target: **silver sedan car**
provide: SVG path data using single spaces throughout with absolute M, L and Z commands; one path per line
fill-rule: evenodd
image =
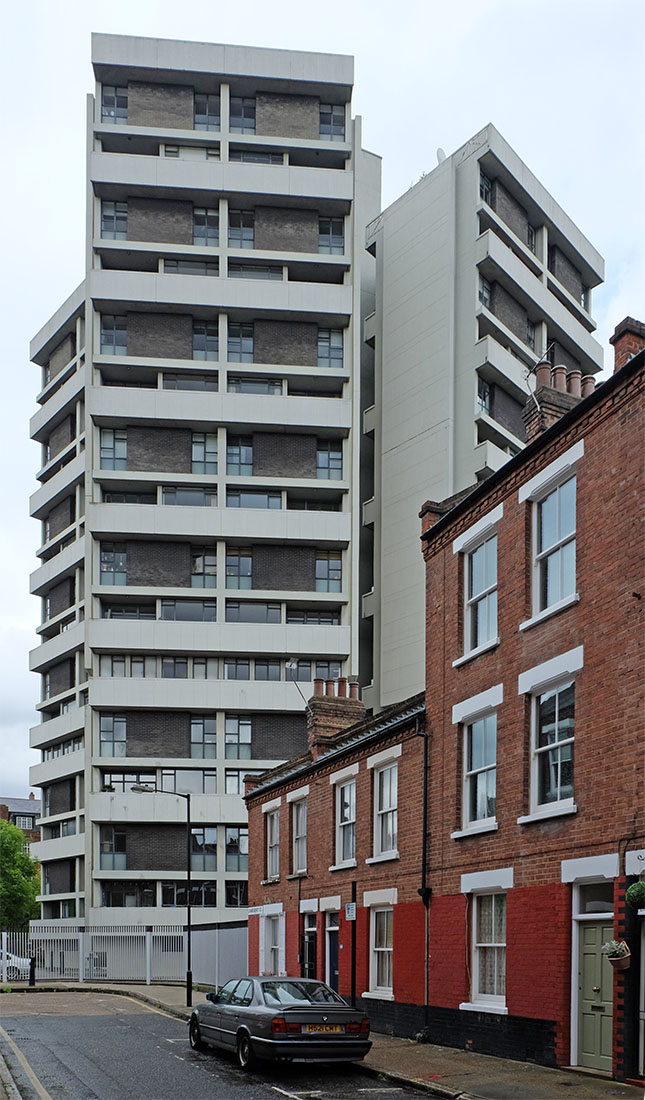
M 189 1023 L 189 1042 L 193 1049 L 202 1049 L 205 1044 L 213 1045 L 236 1054 L 240 1068 L 251 1070 L 258 1059 L 318 1061 L 322 1062 L 359 1060 L 367 1054 L 372 1044 L 369 1039 L 370 1021 L 361 1013 L 349 1007 L 343 999 L 327 985 L 319 981 L 301 978 L 245 977 L 231 979 L 216 993 L 208 993 L 206 1002 L 194 1007 Z

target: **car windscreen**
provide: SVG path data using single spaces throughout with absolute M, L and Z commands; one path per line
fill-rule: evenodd
M 318 982 L 306 983 L 295 981 L 277 980 L 261 984 L 265 1003 L 270 1006 L 284 1005 L 333 1004 L 345 1004 L 342 998 L 327 986 Z

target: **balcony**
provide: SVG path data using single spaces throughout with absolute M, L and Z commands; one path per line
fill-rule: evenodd
M 87 381 L 87 372 L 84 366 L 74 372 L 52 395 L 38 410 L 32 417 L 30 421 L 30 432 L 31 438 L 43 443 L 49 433 L 52 420 L 64 411 L 70 414 L 73 410 L 73 403 L 81 393 Z
M 85 471 L 85 452 L 82 451 L 56 473 L 30 497 L 30 514 L 33 518 L 44 519 L 48 511 L 65 496 L 67 496 L 69 486 L 84 477 Z
M 309 656 L 323 658 L 329 656 L 348 657 L 350 650 L 350 628 L 346 626 L 316 626 L 297 624 L 259 624 L 227 623 L 223 621 L 224 610 L 218 607 L 223 619 L 216 623 L 197 623 L 129 620 L 97 619 L 86 623 L 87 641 L 91 649 L 107 652 L 149 653 L 159 651 L 170 653 L 225 653 L 233 656 L 260 653 L 265 656 Z M 306 593 L 306 603 L 330 602 L 330 595 L 317 593 Z M 231 598 L 242 595 L 247 599 L 252 593 L 228 591 Z M 334 594 L 335 603 L 345 602 L 343 594 Z M 100 680 L 94 679 L 90 688 L 91 693 Z M 255 593 L 265 599 L 269 594 Z M 123 685 L 123 680 L 111 682 Z
M 88 805 L 87 809 L 88 817 L 95 823 L 103 822 L 125 824 L 186 824 L 186 800 L 167 793 L 145 793 L 96 791 L 89 794 L 87 798 Z M 212 822 L 238 824 L 246 819 L 245 807 L 238 796 L 226 795 L 191 795 L 191 822 L 195 824 Z M 111 762 L 101 758 L 94 761 L 106 766 Z M 135 877 L 137 871 L 131 875 L 128 868 L 128 876 L 121 874 L 117 877 Z M 127 764 L 132 767 L 130 759 Z
M 84 729 L 86 717 L 86 707 L 82 706 L 31 727 L 29 732 L 30 736 L 29 743 L 31 748 L 42 748 L 67 737 L 74 733 L 80 732 Z M 75 754 L 69 754 L 71 758 Z M 42 765 L 34 765 L 38 767 Z
M 85 624 L 77 624 L 77 625 L 45 641 L 41 645 L 30 651 L 29 658 L 29 665 L 30 671 L 42 671 L 57 660 L 82 646 L 84 639 Z
M 487 230 L 477 238 L 475 250 L 475 260 L 481 275 L 490 282 L 499 282 L 528 312 L 531 320 L 548 320 L 550 333 L 574 356 L 581 361 L 583 373 L 595 373 L 602 368 L 603 356 L 602 348 L 561 302 L 493 232 Z M 516 341 L 523 347 L 522 341 L 515 337 Z M 486 316 L 495 317 L 486 310 Z M 524 347 L 523 356 L 527 353 Z
M 84 855 L 85 847 L 85 833 L 78 833 L 70 836 L 59 837 L 32 843 L 30 853 L 33 857 L 41 862 L 75 857 Z
M 136 187 L 138 193 L 167 197 L 186 198 L 188 190 L 196 203 L 202 191 L 204 204 L 216 193 L 245 195 L 245 201 L 252 203 L 266 197 L 282 196 L 298 202 L 304 199 L 325 201 L 325 205 L 336 202 L 339 213 L 347 213 L 353 197 L 353 173 L 344 169 L 303 166 L 259 165 L 210 159 L 201 161 L 117 153 L 95 152 L 90 157 L 89 176 L 97 196 L 113 198 Z M 328 143 L 262 136 L 232 135 L 235 144 L 243 144 L 249 148 L 274 146 L 282 151 L 299 150 L 308 145 L 314 153 L 330 148 Z M 331 151 L 336 155 L 350 152 L 344 144 L 333 142 Z M 205 145 L 206 134 L 200 131 L 198 137 L 191 131 L 193 144 Z M 169 140 L 175 144 L 181 138 L 185 139 L 187 132 L 178 130 Z M 115 134 L 115 127 L 104 127 L 102 132 Z M 160 140 L 169 137 L 162 131 L 157 131 Z M 140 128 L 126 128 L 129 134 Z M 219 134 L 212 137 L 219 141 Z
M 46 783 L 54 782 L 59 779 L 71 776 L 83 770 L 84 764 L 84 753 L 81 749 L 31 766 L 29 773 L 31 786 L 39 786 Z M 46 723 L 46 727 L 52 723 Z
M 95 270 L 88 275 L 88 292 L 97 307 L 106 312 L 122 313 L 140 306 L 158 305 L 204 311 L 220 310 L 237 311 L 248 317 L 301 318 L 343 328 L 352 312 L 353 290 L 351 285 L 305 283 L 255 280 L 210 278 L 202 276 L 125 271 Z
M 204 539 L 226 538 L 254 542 L 259 539 L 280 542 L 287 540 L 331 549 L 336 544 L 348 545 L 351 537 L 351 514 L 347 512 L 324 512 L 283 509 L 255 509 L 158 505 L 133 506 L 128 504 L 101 503 L 87 506 L 87 529 L 95 535 L 139 535 L 157 538 Z M 252 481 L 255 488 L 276 487 L 276 479 L 257 478 Z M 335 490 L 347 490 L 345 482 L 325 482 L 325 487 L 332 485 Z M 311 479 L 312 492 L 321 487 L 321 482 Z M 294 488 L 303 488 L 303 481 L 293 480 Z M 176 476 L 167 479 L 174 482 L 178 480 Z M 125 481 L 121 472 L 118 481 Z
M 302 710 L 302 702 L 296 687 L 291 681 L 269 682 L 264 681 L 169 679 L 123 679 L 94 677 L 90 690 L 90 704 L 98 709 L 133 708 L 209 711 L 216 709 L 273 712 Z M 313 694 L 313 682 L 299 684 L 305 696 Z
M 528 378 L 529 374 L 529 365 L 523 360 L 514 355 L 503 346 L 492 336 L 486 336 L 475 343 L 475 357 L 473 366 L 485 381 L 499 385 L 518 401 L 524 402 L 529 392 Z
M 245 431 L 251 423 L 254 430 L 307 426 L 311 429 L 322 428 L 337 429 L 347 435 L 351 426 L 351 402 L 343 399 L 293 396 L 241 394 L 236 393 L 123 388 L 116 386 L 89 388 L 87 395 L 87 412 L 98 422 L 110 420 L 115 423 L 140 423 L 153 422 L 157 426 L 172 426 L 185 423 L 196 427 L 216 423 L 241 426 Z M 242 364 L 243 373 L 256 365 Z M 283 367 L 274 368 L 276 373 L 282 373 Z M 199 373 L 199 362 L 193 368 Z
M 52 582 L 73 574 L 77 566 L 84 560 L 85 548 L 85 537 L 81 536 L 54 556 L 46 561 L 30 575 L 30 593 L 36 596 L 45 595 Z

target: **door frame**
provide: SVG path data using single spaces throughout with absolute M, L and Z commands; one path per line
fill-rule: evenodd
M 579 1066 L 579 1030 L 578 1026 L 579 1008 L 579 1000 L 578 977 L 580 962 L 580 928 L 582 924 L 613 922 L 614 917 L 613 910 L 600 913 L 580 914 L 580 886 L 589 884 L 593 881 L 589 879 L 579 883 L 572 883 L 572 936 L 571 969 L 570 1056 L 570 1066 Z M 599 877 L 596 881 L 601 882 L 614 881 Z
M 333 987 L 331 979 L 332 977 L 330 964 L 331 960 L 330 943 L 331 936 L 335 937 L 336 943 L 336 959 L 338 968 L 340 964 L 339 951 L 340 944 L 339 941 L 339 935 L 340 915 L 339 911 L 333 910 L 326 912 L 325 927 L 326 940 L 325 945 L 325 981 L 332 989 Z M 335 916 L 337 919 L 336 924 L 332 925 L 329 918 Z

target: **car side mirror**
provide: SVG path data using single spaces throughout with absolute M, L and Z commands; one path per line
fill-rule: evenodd
M 218 994 L 213 992 L 210 992 L 206 994 L 206 1000 L 212 1003 L 216 1003 L 218 999 Z

